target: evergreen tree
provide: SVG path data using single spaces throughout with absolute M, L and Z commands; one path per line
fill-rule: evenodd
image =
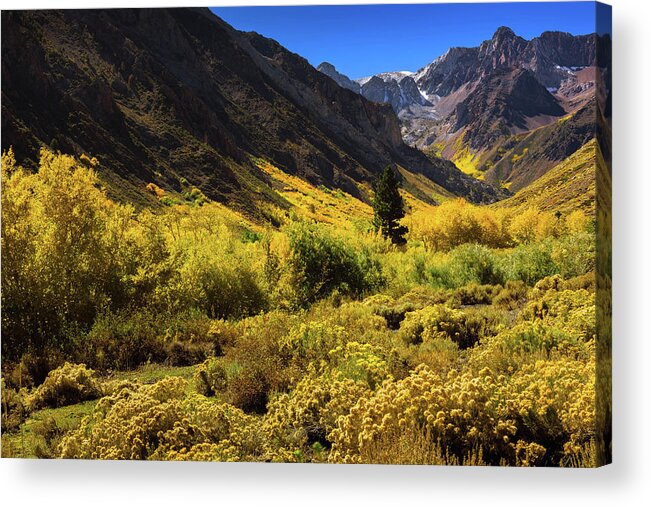
M 406 226 L 399 224 L 399 220 L 405 216 L 403 200 L 399 192 L 400 182 L 391 166 L 387 166 L 376 182 L 374 188 L 375 192 L 375 196 L 373 200 L 374 216 L 373 223 L 376 231 L 380 230 L 383 236 L 391 239 L 393 244 L 401 245 L 406 242 L 404 235 L 409 231 Z

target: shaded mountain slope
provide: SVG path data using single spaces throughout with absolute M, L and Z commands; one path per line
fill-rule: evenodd
M 255 201 L 278 199 L 269 184 L 268 176 L 251 161 L 251 157 L 265 158 L 285 171 L 317 184 L 338 187 L 367 200 L 363 187 L 387 164 L 395 164 L 427 176 L 452 192 L 478 202 L 494 200 L 499 194 L 489 186 L 466 178 L 449 162 L 433 161 L 402 143 L 399 122 L 389 105 L 375 104 L 341 87 L 309 65 L 307 61 L 262 36 L 238 32 L 205 9 L 117 9 L 111 10 L 2 12 L 2 150 L 12 145 L 18 158 L 35 160 L 39 146 L 50 145 L 68 153 L 91 153 L 102 162 L 102 174 L 119 198 L 145 202 L 144 186 L 151 181 L 165 189 L 180 192 L 185 184 L 199 187 L 208 197 L 246 209 L 255 208 Z
M 543 115 L 559 117 L 566 113 L 554 97 L 538 82 L 530 71 L 522 69 L 506 69 L 494 73 L 471 92 L 468 97 L 458 104 L 449 120 L 452 132 L 464 131 L 464 141 L 474 150 L 481 150 L 492 147 L 500 136 L 509 135 L 518 130 L 523 131 L 529 130 L 530 125 L 529 120 Z
M 549 124 L 529 132 L 507 138 L 498 143 L 488 152 L 482 156 L 481 170 L 485 171 L 483 178 L 493 184 L 507 184 L 510 190 L 516 191 L 526 186 L 541 176 L 552 167 L 565 159 L 595 137 L 596 109 L 594 99 L 580 110 Z
M 565 214 L 575 210 L 580 209 L 590 214 L 595 213 L 597 172 L 607 174 L 605 163 L 597 142 L 592 139 L 566 159 L 555 166 L 531 184 L 511 197 L 493 205 L 497 207 L 519 208 L 524 209 L 534 207 L 544 211 L 558 211 Z

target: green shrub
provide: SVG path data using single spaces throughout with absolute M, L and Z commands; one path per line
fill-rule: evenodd
M 142 309 L 134 311 L 107 312 L 99 317 L 87 335 L 78 337 L 79 347 L 74 355 L 78 360 L 98 369 L 131 369 L 148 362 L 164 362 L 173 366 L 185 366 L 199 363 L 213 355 L 221 355 L 223 347 L 234 340 L 232 327 L 220 321 L 213 321 L 197 310 L 181 311 L 174 313 L 161 312 L 157 313 L 150 309 Z
M 162 316 L 147 310 L 133 312 L 123 311 L 101 315 L 95 322 L 91 330 L 79 345 L 78 350 L 80 360 L 98 369 L 129 369 L 148 362 L 162 362 L 166 358 L 164 321 Z
M 343 241 L 314 226 L 298 223 L 288 230 L 291 251 L 290 266 L 293 276 L 298 304 L 304 306 L 323 298 L 336 291 L 342 294 L 358 297 L 381 284 L 381 269 L 379 263 L 366 251 L 357 252 Z
M 552 253 L 552 257 L 557 265 L 559 274 L 566 279 L 583 275 L 595 269 L 596 255 L 596 240 L 595 235 L 587 232 L 581 232 L 564 236 L 555 242 Z
M 525 301 L 528 293 L 528 289 L 524 282 L 520 281 L 521 280 L 515 281 L 509 280 L 504 287 L 497 293 L 493 299 L 493 304 L 499 307 L 511 310 L 516 308 Z
M 184 259 L 179 269 L 178 274 L 167 290 L 166 298 L 166 306 L 171 309 L 198 309 L 210 317 L 219 319 L 238 318 L 258 314 L 268 307 L 268 296 L 262 282 L 262 272 L 255 269 L 250 258 L 233 251 L 229 252 L 211 251 L 207 245 L 197 245 L 184 252 Z
M 341 326 L 332 324 L 328 322 L 312 320 L 293 327 L 287 335 L 281 340 L 281 349 L 290 355 L 294 361 L 299 361 L 305 366 L 311 362 L 317 363 L 326 358 L 329 351 L 349 341 L 349 333 Z
M 480 245 L 464 245 L 452 251 L 451 256 L 451 267 L 465 284 L 469 283 L 488 284 L 492 285 L 504 283 L 504 276 L 497 264 L 493 253 L 490 248 Z
M 436 266 L 430 269 L 430 278 L 434 286 L 449 288 L 456 288 L 470 284 L 490 285 L 503 284 L 506 278 L 491 249 L 485 246 L 474 244 L 464 244 L 451 251 L 448 262 L 440 266 Z
M 559 269 L 552 257 L 552 240 L 545 240 L 544 242 L 521 245 L 506 253 L 502 256 L 499 263 L 500 267 L 504 274 L 506 280 L 519 280 L 532 287 L 538 280 L 558 273 Z

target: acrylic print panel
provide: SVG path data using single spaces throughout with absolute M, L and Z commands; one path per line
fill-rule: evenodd
M 592 2 L 2 11 L 2 457 L 580 467 L 599 466 L 611 462 L 610 315 L 611 47 L 610 6 Z

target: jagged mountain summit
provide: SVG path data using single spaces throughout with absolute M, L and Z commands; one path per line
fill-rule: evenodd
M 360 91 L 361 85 L 357 82 L 352 80 L 343 74 L 339 73 L 332 63 L 324 62 L 317 66 L 317 70 L 325 74 L 330 77 L 342 87 L 358 93 L 362 92 Z
M 594 67 L 601 58 L 599 52 L 609 51 L 608 46 L 598 43 L 600 38 L 596 34 L 582 35 L 574 35 L 562 32 L 545 32 L 529 41 L 516 35 L 509 27 L 499 27 L 491 39 L 483 42 L 476 48 L 452 48 L 416 73 L 415 78 L 420 89 L 427 94 L 437 95 L 442 97 L 451 95 L 463 87 L 476 82 L 496 71 L 513 68 L 523 68 L 531 71 L 538 82 L 553 92 L 557 91 L 565 81 L 572 81 L 577 72 L 587 67 Z
M 368 99 L 377 102 L 389 103 L 396 112 L 400 113 L 404 111 L 409 111 L 411 106 L 433 106 L 420 92 L 412 76 L 406 75 L 400 75 L 399 80 L 390 75 L 386 74 L 382 76 L 374 76 L 362 82 L 361 87 L 361 94 Z
M 407 143 L 436 153 L 454 161 L 467 172 L 478 176 L 487 171 L 486 180 L 499 186 L 507 181 L 518 189 L 540 175 L 540 170 L 559 160 L 534 159 L 520 152 L 510 155 L 521 161 L 517 171 L 509 163 L 507 171 L 492 169 L 499 161 L 492 152 L 503 145 L 506 152 L 521 141 L 513 137 L 569 119 L 578 126 L 572 142 L 568 144 L 565 139 L 546 139 L 545 145 L 575 146 L 575 139 L 589 140 L 594 132 L 586 132 L 582 118 L 596 107 L 606 110 L 610 86 L 610 69 L 599 68 L 599 62 L 610 61 L 610 37 L 593 34 L 577 36 L 561 32 L 545 32 L 529 41 L 519 36 L 507 27 L 499 27 L 493 36 L 476 47 L 453 47 L 429 64 L 415 72 L 388 72 L 358 80 L 361 94 L 372 101 L 389 103 L 399 115 L 403 137 Z M 545 130 L 547 136 L 561 135 L 567 129 L 558 127 Z M 347 78 L 337 72 L 339 79 Z
M 429 64 L 415 72 L 403 71 L 382 73 L 354 81 L 337 71 L 332 64 L 325 62 L 316 68 L 330 76 L 342 86 L 357 92 L 374 101 L 390 103 L 397 113 L 405 112 L 411 105 L 432 106 L 436 117 L 445 118 L 485 79 L 489 79 L 495 74 L 505 77 L 508 71 L 522 69 L 530 71 L 537 82 L 553 94 L 565 110 L 577 110 L 590 99 L 584 95 L 594 86 L 596 61 L 608 59 L 599 53 L 610 51 L 609 44 L 600 43 L 601 38 L 594 34 L 576 36 L 561 32 L 545 32 L 530 41 L 518 36 L 509 27 L 499 27 L 491 39 L 471 48 L 453 47 Z M 405 117 L 433 116 L 432 111 L 415 108 Z M 581 95 L 583 100 L 576 100 Z
M 432 103 L 427 98 L 419 89 L 414 78 L 414 73 L 408 71 L 388 72 L 354 80 L 339 72 L 331 63 L 324 62 L 317 66 L 317 70 L 329 76 L 341 86 L 360 94 L 371 101 L 390 104 L 397 114 L 410 113 L 413 106 L 431 107 Z
M 144 202 L 152 199 L 141 191 L 150 182 L 167 190 L 181 192 L 183 183 L 197 187 L 209 197 L 254 212 L 259 202 L 277 199 L 267 177 L 254 161 L 263 159 L 314 184 L 340 188 L 367 201 L 369 183 L 389 163 L 430 179 L 451 193 L 478 202 L 493 201 L 501 195 L 492 186 L 470 179 L 447 161 L 432 159 L 402 142 L 399 119 L 388 105 L 373 102 L 336 84 L 302 58 L 262 35 L 237 31 L 205 8 L 31 11 L 2 12 L 2 150 L 12 145 L 19 160 L 36 161 L 40 146 L 50 146 L 72 154 L 88 153 L 99 158 L 103 177 L 116 198 Z

